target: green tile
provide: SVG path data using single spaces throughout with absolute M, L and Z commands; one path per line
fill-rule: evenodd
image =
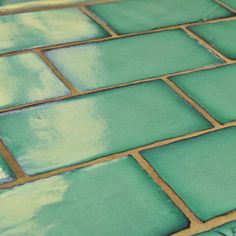
M 221 0 L 221 2 L 229 6 L 230 7 L 235 9 L 236 11 L 236 1 L 234 0 Z
M 30 53 L 28 54 L 22 54 L 14 56 L 4 57 L 0 58 L 0 70 L 1 74 L 0 79 L 0 109 L 7 108 L 28 103 L 55 97 L 64 95 L 69 93 L 69 91 L 55 75 L 51 71 L 36 55 Z
M 236 136 L 236 127 L 232 127 L 200 136 L 198 137 L 175 143 L 144 152 L 143 155 L 157 171 L 162 178 L 168 183 L 198 217 L 204 221 L 219 215 L 226 213 L 235 209 L 236 207 L 236 193 L 235 182 L 236 174 L 235 170 L 236 156 L 235 142 Z
M 235 105 L 236 97 L 235 89 L 236 87 L 236 65 L 229 65 L 213 69 L 197 72 L 181 76 L 173 77 L 173 81 L 186 93 L 198 103 L 206 110 L 218 120 L 223 123 L 230 121 L 236 120 L 236 109 Z
M 203 233 L 197 234 L 195 235 L 202 236 L 235 236 L 236 234 L 236 221 L 234 221 L 229 223 L 228 223 L 218 227 L 214 229 Z
M 33 174 L 72 164 L 89 160 L 102 156 L 123 151 L 132 148 L 160 140 L 185 134 L 204 129 L 209 128 L 210 124 L 205 121 L 199 114 L 188 105 L 166 85 L 161 81 L 155 81 L 148 83 L 143 83 L 138 85 L 115 89 L 63 101 L 51 103 L 16 112 L 0 115 L 0 135 L 12 153 L 24 169 L 26 173 Z
M 6 163 L 0 153 L 0 184 L 11 181 L 12 179 L 13 181 L 14 176 L 13 178 L 13 174 L 12 172 Z
M 235 59 L 236 57 L 236 49 L 235 45 L 236 37 L 236 20 L 232 20 L 230 21 L 226 21 L 209 24 L 200 25 L 194 26 L 190 28 L 192 30 L 207 41 L 214 47 L 220 51 L 221 53 L 230 58 Z
M 117 160 L 69 173 L 52 177 L 0 192 L 0 202 L 1 208 L 0 215 L 1 219 L 0 224 L 0 232 L 1 236 L 13 235 L 22 236 L 29 235 L 68 236 L 88 236 L 92 235 L 101 236 L 118 236 L 122 235 L 137 236 L 145 236 L 168 235 L 172 233 L 188 227 L 188 221 L 161 190 L 132 159 L 126 158 Z
M 94 11 L 97 15 L 109 25 L 117 32 L 121 34 L 142 31 L 163 27 L 198 21 L 204 21 L 216 18 L 226 17 L 232 15 L 230 12 L 211 0 L 179 0 L 175 1 L 159 0 L 132 0 L 128 1 L 120 1 L 112 3 L 94 5 L 88 8 Z
M 168 31 L 138 36 L 107 41 L 49 51 L 46 55 L 68 80 L 77 88 L 82 91 L 120 84 L 150 77 L 154 77 L 179 71 L 186 70 L 213 64 L 220 63 L 220 61 L 194 40 L 189 37 L 181 30 Z
M 105 32 L 89 18 L 82 13 L 79 9 L 61 9 L 59 10 L 53 10 L 41 11 L 11 15 L 0 16 L 0 30 L 1 34 L 0 41 L 0 53 L 9 52 L 9 51 L 20 50 L 35 47 L 81 40 L 106 36 Z

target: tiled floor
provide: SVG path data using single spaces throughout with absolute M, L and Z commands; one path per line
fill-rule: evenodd
M 235 185 L 236 145 L 236 0 L 125 0 L 121 1 L 101 0 L 1 0 L 0 5 L 0 236 L 163 236 L 167 235 L 186 236 L 195 235 L 236 236 L 236 190 Z

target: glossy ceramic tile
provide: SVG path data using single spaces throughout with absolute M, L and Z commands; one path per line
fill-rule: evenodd
M 204 221 L 216 216 L 223 214 L 236 209 L 236 197 L 235 180 L 236 176 L 235 167 L 235 161 L 236 151 L 235 147 L 236 131 L 236 127 L 232 127 L 217 131 L 194 138 L 161 147 L 151 150 L 145 151 L 143 155 L 157 171 L 162 178 L 168 183 L 198 217 Z
M 38 56 L 30 53 L 31 54 L 22 54 L 13 56 L 5 57 L 0 58 L 0 74 L 1 72 L 0 81 L 0 109 L 7 108 L 28 103 L 69 94 L 69 91 L 62 83 L 40 59 Z
M 120 39 L 113 40 L 97 43 L 90 44 L 50 51 L 46 54 L 52 62 L 69 81 L 80 91 L 87 90 L 116 85 L 150 77 L 154 77 L 179 71 L 191 69 L 213 64 L 221 63 L 220 61 L 194 40 L 189 37 L 181 30 L 174 30 Z
M 89 18 L 82 13 L 79 9 L 62 9 L 58 10 L 52 10 L 23 13 L 11 15 L 0 16 L 0 30 L 1 34 L 0 41 L 0 53 L 9 52 L 9 51 L 20 50 L 35 47 L 61 43 L 82 40 L 106 36 L 105 32 Z
M 213 69 L 197 72 L 181 76 L 173 77 L 172 80 L 186 93 L 218 120 L 223 123 L 231 121 L 236 120 L 236 110 L 235 106 L 236 96 L 235 90 L 236 86 L 236 65 L 229 65 Z
M 236 49 L 235 45 L 236 37 L 236 20 L 230 20 L 232 21 L 227 21 L 219 22 L 212 24 L 208 24 L 195 26 L 191 27 L 192 30 L 207 41 L 214 47 L 222 53 L 230 58 L 235 59 L 236 59 Z
M 8 182 L 12 180 L 13 180 L 14 176 L 13 178 L 13 174 L 8 166 L 1 155 L 0 153 L 0 186 L 3 183 Z
M 236 10 L 236 1 L 234 0 L 221 0 L 221 2 L 232 8 Z
M 113 236 L 127 235 L 132 236 L 146 236 L 169 235 L 188 226 L 187 220 L 161 190 L 143 171 L 132 159 L 124 158 L 96 166 L 78 170 L 74 172 L 49 178 L 18 187 L 8 191 L 0 191 L 0 199 L 1 211 L 0 232 L 1 236 L 12 235 L 23 236 L 27 235 L 74 236 L 80 235 Z
M 168 87 L 161 81 L 156 81 L 149 83 L 145 83 L 134 86 L 97 93 L 90 95 L 36 107 L 21 111 L 0 115 L 0 135 L 3 139 L 12 153 L 28 174 L 34 174 L 64 166 L 93 159 L 102 156 L 123 151 L 128 149 L 147 144 L 160 140 L 177 136 L 208 128 L 211 126 L 196 112 Z

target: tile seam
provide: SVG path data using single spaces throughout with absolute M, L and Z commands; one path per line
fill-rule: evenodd
M 221 6 L 221 7 L 225 8 L 225 9 L 230 11 L 231 12 L 235 14 L 236 12 L 236 10 L 232 8 L 226 4 L 222 2 L 219 0 L 212 0 L 215 2 Z

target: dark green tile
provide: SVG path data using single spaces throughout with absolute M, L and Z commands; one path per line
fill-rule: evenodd
M 106 33 L 88 17 L 82 13 L 79 9 L 61 9 L 59 10 L 52 10 L 23 13 L 11 15 L 0 16 L 0 30 L 1 34 L 0 41 L 0 53 L 36 47 L 68 42 L 88 39 L 106 36 Z
M 204 21 L 216 18 L 226 17 L 232 14 L 230 12 L 211 0 L 163 0 L 131 0 L 129 1 L 120 1 L 112 3 L 100 4 L 94 5 L 89 8 L 95 12 L 101 19 L 109 25 L 117 32 L 121 34 L 142 31 L 168 26 L 177 25 L 185 23 L 200 21 Z
M 12 172 L 6 163 L 0 153 L 0 184 L 11 181 L 12 179 L 13 181 L 14 176 Z
M 191 31 L 192 30 L 207 41 L 214 47 L 220 51 L 221 53 L 230 58 L 235 59 L 236 57 L 236 49 L 235 45 L 236 37 L 236 20 L 232 20 L 230 21 L 226 21 L 209 24 L 199 25 L 191 27 Z
M 166 181 L 197 216 L 204 221 L 214 217 L 231 211 L 236 209 L 236 193 L 235 182 L 236 174 L 235 170 L 236 158 L 235 160 L 236 152 L 235 146 L 236 134 L 236 127 L 232 127 L 200 136 L 198 137 L 178 142 L 151 150 L 143 152 L 144 156 L 157 171 L 162 178 Z
M 34 174 L 63 166 L 69 165 L 93 159 L 102 156 L 123 151 L 129 149 L 154 142 L 160 140 L 182 135 L 204 129 L 209 128 L 210 124 L 205 121 L 192 107 L 188 105 L 166 85 L 161 81 L 155 81 L 150 83 L 143 83 L 138 85 L 115 89 L 63 101 L 51 103 L 16 112 L 0 115 L 0 136 L 5 142 L 12 153 L 24 169 L 29 174 Z
M 221 0 L 221 2 L 236 10 L 236 1 L 234 0 Z
M 171 73 L 200 67 L 212 64 L 220 63 L 220 61 L 182 31 L 180 30 L 168 31 L 138 36 L 107 41 L 50 51 L 46 54 L 53 63 L 61 72 L 75 87 L 82 91 L 125 83 L 149 77 L 153 77 Z
M 186 218 L 160 189 L 132 159 L 126 158 L 117 160 L 69 173 L 52 177 L 0 192 L 0 202 L 1 208 L 0 215 L 1 219 L 0 224 L 0 233 L 2 236 L 11 235 L 23 236 L 28 235 L 69 236 L 88 236 L 92 235 L 101 236 L 118 236 L 122 235 L 137 236 L 145 236 L 168 235 L 188 227 L 188 222 Z
M 1 72 L 0 81 L 0 109 L 4 108 L 8 108 L 14 106 L 26 104 L 26 103 L 38 101 L 69 94 L 69 91 L 62 83 L 40 59 L 39 57 L 33 54 L 29 53 L 30 54 L 22 54 L 14 56 L 4 57 L 0 58 L 0 74 Z
M 206 110 L 218 120 L 223 123 L 234 120 L 236 120 L 236 106 L 235 108 L 236 95 L 235 91 L 236 87 L 236 65 L 229 65 L 213 69 L 197 72 L 181 76 L 173 77 L 172 80 L 186 93 L 198 103 Z

